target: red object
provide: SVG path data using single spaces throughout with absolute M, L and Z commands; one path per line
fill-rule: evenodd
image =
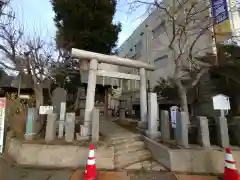
M 86 166 L 84 177 L 84 180 L 93 180 L 95 179 L 97 175 L 96 168 L 95 160 L 94 151 L 94 145 L 92 144 L 91 143 L 88 157 L 88 160 Z
M 238 171 L 236 167 L 235 162 L 231 153 L 231 152 L 230 148 L 226 148 L 225 164 L 224 173 L 224 180 L 239 180 L 239 178 Z

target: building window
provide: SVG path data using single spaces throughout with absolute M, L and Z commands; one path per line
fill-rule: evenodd
M 140 40 L 135 46 L 135 53 L 140 53 L 142 49 L 142 40 Z
M 160 37 L 159 36 L 164 32 L 165 21 L 162 21 L 157 27 L 152 30 L 152 39 L 156 39 Z
M 164 55 L 160 57 L 155 60 L 154 61 L 156 68 L 157 69 L 159 69 L 165 67 L 167 65 L 168 55 Z

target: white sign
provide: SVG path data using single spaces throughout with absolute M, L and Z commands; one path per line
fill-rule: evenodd
M 54 113 L 53 112 L 53 106 L 40 106 L 39 110 L 39 114 L 43 115 L 48 114 Z
M 176 128 L 177 116 L 178 107 L 177 106 L 173 106 L 171 107 L 170 108 L 171 116 L 171 120 L 172 128 Z
M 66 103 L 65 102 L 61 102 L 60 109 L 60 121 L 64 121 L 65 120 L 66 108 Z
M 4 143 L 3 145 L 4 142 L 4 135 L 5 119 L 5 114 L 6 102 L 6 98 L 0 98 L 0 153 L 4 153 L 3 152 Z
M 230 104 L 229 97 L 225 95 L 221 94 L 219 94 L 217 95 L 212 97 L 213 101 L 213 106 L 214 110 L 230 110 L 231 108 L 230 109 Z
M 20 97 L 19 95 L 20 99 L 30 99 L 30 96 L 28 95 L 20 95 Z

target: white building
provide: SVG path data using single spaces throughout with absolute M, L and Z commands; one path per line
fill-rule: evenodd
M 120 46 L 119 51 L 119 56 L 137 60 L 150 63 L 155 65 L 157 69 L 153 72 L 149 73 L 150 88 L 152 89 L 156 86 L 158 81 L 160 77 L 164 77 L 164 78 L 173 76 L 175 66 L 173 54 L 169 49 L 169 36 L 171 40 L 172 23 L 168 23 L 169 16 L 163 10 L 154 10 L 136 29 L 126 41 Z M 206 31 L 197 41 L 192 51 L 195 56 L 200 57 L 206 55 L 206 53 L 215 53 L 215 42 L 214 38 L 213 29 L 209 27 L 209 31 Z M 228 5 L 229 7 L 231 3 L 231 10 L 229 13 L 229 17 L 231 24 L 231 28 L 234 35 L 239 35 L 240 25 L 240 20 L 239 13 L 237 10 L 237 5 L 236 0 L 227 0 Z M 207 5 L 206 1 L 199 1 L 200 2 L 196 7 L 197 11 L 199 12 L 201 8 L 205 10 L 197 15 L 197 19 L 195 23 L 198 25 L 199 29 L 195 27 L 194 32 L 201 30 L 199 26 L 204 27 L 206 22 L 206 16 L 211 16 L 211 9 L 203 7 L 205 6 L 209 6 L 209 1 Z M 138 82 L 131 81 L 125 81 L 127 86 L 123 86 L 124 91 L 132 91 L 138 90 Z M 189 2 L 189 5 L 185 3 L 184 9 L 181 10 L 175 15 L 179 17 L 178 21 L 183 21 L 184 13 L 186 14 L 192 4 L 190 4 L 193 0 Z M 120 71 L 133 74 L 138 73 L 135 69 L 123 68 L 119 68 Z M 199 33 L 197 33 L 188 38 L 187 45 L 191 46 L 196 37 Z M 177 2 L 174 0 L 165 0 L 166 7 L 170 8 L 173 7 L 173 2 Z

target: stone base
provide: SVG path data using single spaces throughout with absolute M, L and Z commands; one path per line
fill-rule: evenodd
M 90 140 L 91 136 L 81 136 L 81 134 L 80 133 L 76 133 L 77 142 L 78 141 L 85 141 Z
M 138 124 L 138 128 L 141 129 L 147 129 L 148 127 L 148 123 L 146 122 L 139 121 Z
M 130 170 L 139 170 L 154 171 L 166 171 L 166 168 L 165 168 L 161 165 L 154 161 L 145 161 L 137 163 L 136 163 L 126 167 L 126 168 L 123 169 Z
M 150 133 L 147 129 L 146 134 L 149 138 L 154 139 L 159 138 L 161 136 L 161 132 L 160 131 L 152 133 Z
M 208 174 L 211 173 L 216 174 L 223 173 L 224 169 L 224 161 L 225 155 L 224 148 L 222 152 L 218 150 L 210 149 L 172 149 L 149 138 L 145 137 L 144 141 L 147 149 L 151 151 L 153 157 L 157 162 L 161 164 L 167 168 L 171 171 L 177 172 L 192 173 L 204 173 Z M 240 168 L 240 151 L 234 151 L 232 150 L 233 157 L 236 162 L 237 169 L 238 168 Z
M 24 136 L 25 140 L 29 140 L 30 141 L 36 139 L 36 134 L 33 134 L 29 135 L 25 134 Z
M 85 136 L 90 136 L 91 134 L 91 130 L 90 132 L 91 128 L 90 127 L 82 125 L 80 125 L 80 135 L 84 137 Z
M 77 167 L 85 168 L 87 160 L 89 151 L 89 145 L 81 145 L 83 146 L 75 145 L 54 145 L 31 143 L 27 143 L 23 141 L 15 139 L 11 139 L 9 143 L 8 153 L 17 165 L 26 167 L 47 168 L 53 169 L 64 168 L 79 168 Z M 96 166 L 100 169 L 114 169 L 114 148 L 101 145 L 96 148 L 95 150 Z

